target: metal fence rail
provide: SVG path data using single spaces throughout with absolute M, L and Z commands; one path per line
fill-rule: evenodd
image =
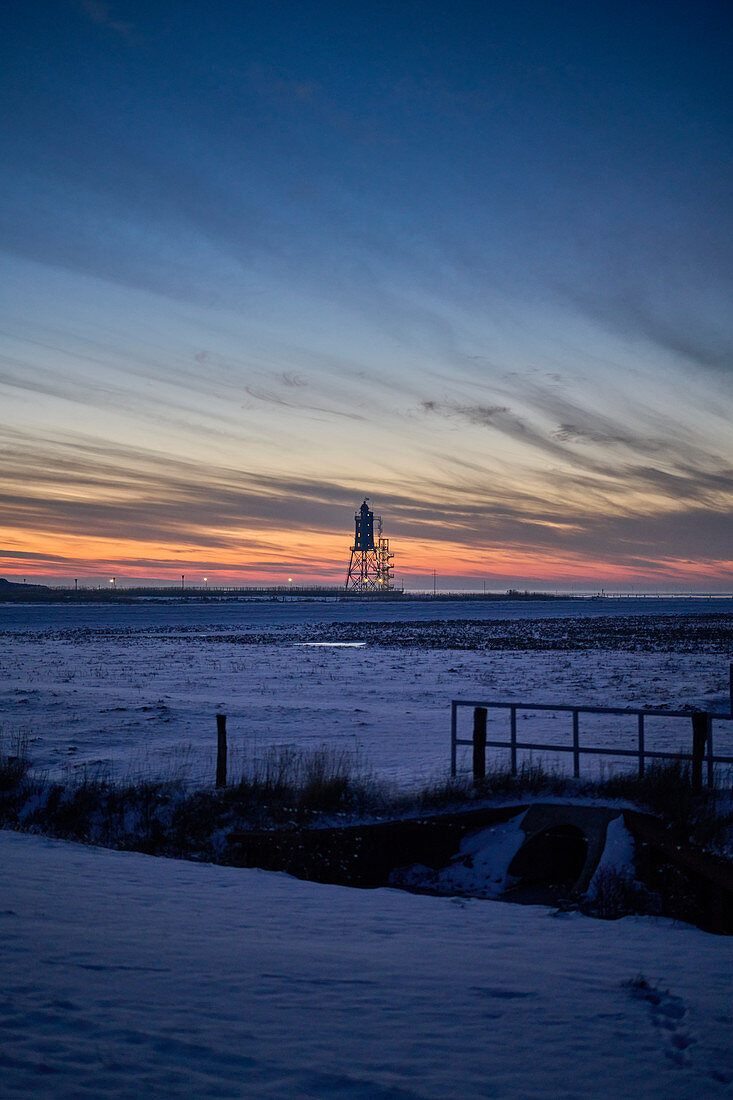
M 573 754 L 573 777 L 580 777 L 580 755 L 627 757 L 638 759 L 638 775 L 643 777 L 646 760 L 661 759 L 689 761 L 693 766 L 693 778 L 697 769 L 702 773 L 702 761 L 706 761 L 708 786 L 713 786 L 715 764 L 733 764 L 733 756 L 715 755 L 713 741 L 713 723 L 719 721 L 733 721 L 733 713 L 723 714 L 702 711 L 586 706 L 511 701 L 451 700 L 451 776 L 456 777 L 458 745 L 472 746 L 474 750 L 474 777 L 483 777 L 485 765 L 485 749 L 489 747 L 509 749 L 511 774 L 517 775 L 517 754 L 519 750 L 548 751 Z M 636 749 L 610 748 L 606 746 L 581 745 L 580 736 L 580 714 L 636 716 Z M 556 744 L 545 742 L 519 741 L 517 737 L 517 711 L 548 711 L 572 714 L 572 744 Z M 652 750 L 645 747 L 645 721 L 646 717 L 686 718 L 692 722 L 692 751 L 688 753 Z M 486 714 L 489 709 L 509 711 L 509 741 L 488 740 L 486 736 Z M 458 738 L 458 711 L 460 707 L 474 709 L 474 733 L 472 739 Z

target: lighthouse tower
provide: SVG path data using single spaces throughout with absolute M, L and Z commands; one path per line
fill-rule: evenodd
M 393 573 L 391 562 L 394 556 L 389 550 L 389 540 L 382 537 L 382 521 L 380 516 L 376 517 L 377 527 L 377 537 L 375 542 L 374 528 L 375 516 L 368 506 L 368 498 L 365 499 L 355 517 L 355 536 L 348 569 L 345 588 L 347 592 L 360 593 L 377 593 L 390 591 L 393 587 L 392 582 Z

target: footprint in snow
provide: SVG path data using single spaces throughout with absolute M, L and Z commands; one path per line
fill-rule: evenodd
M 687 1008 L 680 998 L 647 982 L 644 977 L 640 976 L 624 984 L 633 998 L 647 1004 L 651 1020 L 654 1026 L 664 1033 L 670 1042 L 665 1054 L 672 1062 L 681 1067 L 689 1064 L 688 1048 L 697 1041 L 680 1027 L 687 1014 Z

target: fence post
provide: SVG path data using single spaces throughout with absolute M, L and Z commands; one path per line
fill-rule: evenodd
M 457 770 L 457 716 L 458 704 L 454 699 L 451 703 L 451 777 L 455 779 Z
M 510 709 L 510 746 L 511 772 L 512 776 L 517 776 L 517 730 L 516 707 L 512 706 Z
M 729 713 L 733 715 L 733 663 L 731 663 L 729 667 L 729 698 L 730 702 L 729 709 Z
M 706 712 L 694 712 L 692 716 L 692 732 L 693 736 L 692 757 L 692 771 L 691 778 L 693 790 L 700 791 L 702 787 L 703 763 L 708 732 L 708 716 Z
M 573 754 L 573 766 L 574 778 L 579 778 L 580 774 L 580 758 L 579 735 L 579 713 L 577 709 L 573 709 L 572 714 L 572 718 Z
M 226 723 L 226 716 L 222 714 L 216 714 L 217 728 L 217 754 L 216 777 L 216 787 L 221 788 L 226 786 L 227 778 L 227 746 Z
M 644 717 L 643 713 L 638 715 L 638 775 L 640 779 L 643 778 L 645 769 L 645 736 Z
M 476 707 L 474 711 L 473 734 L 473 775 L 474 783 L 479 783 L 485 779 L 486 767 L 487 714 L 487 709 L 483 707 Z

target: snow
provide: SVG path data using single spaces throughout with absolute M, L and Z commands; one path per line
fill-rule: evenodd
M 288 625 L 363 621 L 379 623 L 401 618 L 414 622 L 441 620 L 448 622 L 466 618 L 485 621 L 566 618 L 596 619 L 611 616 L 655 616 L 717 614 L 733 613 L 733 596 L 710 597 L 557 599 L 547 601 L 505 600 L 494 602 L 437 600 L 406 600 L 393 603 L 369 600 L 299 599 L 267 600 L 235 599 L 187 602 L 183 600 L 141 600 L 128 603 L 18 604 L 0 604 L 0 629 L 63 629 L 69 627 L 115 627 L 123 620 L 133 629 L 146 627 L 153 623 L 164 628 L 194 625 L 196 629 L 217 624 L 225 627 Z
M 731 940 L 653 917 L 604 922 L 574 914 L 478 898 L 415 895 L 394 889 L 363 891 L 303 882 L 280 874 L 160 859 L 0 831 L 0 1079 L 4 1096 L 327 1098 L 362 1100 L 457 1098 L 716 1097 L 733 1092 Z M 214 778 L 215 713 L 228 714 L 231 765 L 272 745 L 353 747 L 381 775 L 403 783 L 448 773 L 450 700 L 457 697 L 673 707 L 726 704 L 731 602 L 727 601 L 588 601 L 571 605 L 359 604 L 0 606 L 0 719 L 4 736 L 27 734 L 34 765 L 54 776 L 98 763 L 119 775 L 185 772 L 194 780 Z M 466 838 L 459 858 L 442 872 L 444 889 L 500 894 L 507 866 L 523 839 L 519 817 Z M 610 823 L 601 870 L 627 869 L 631 841 L 619 817 Z M 647 732 L 648 747 L 688 740 L 689 731 L 656 719 Z M 559 718 L 542 714 L 519 719 L 547 738 L 567 736 Z M 628 733 L 614 722 L 591 732 L 619 746 Z M 719 616 L 709 637 L 693 617 L 703 611 Z M 506 627 L 524 648 L 502 648 L 500 633 Z M 493 632 L 492 648 L 472 648 L 483 629 Z M 634 610 L 644 616 L 644 629 L 626 626 Z M 587 632 L 578 650 L 576 623 Z
M 381 776 L 403 783 L 445 775 L 449 762 L 450 700 L 459 698 L 623 706 L 724 706 L 731 655 L 731 600 L 677 601 L 606 600 L 531 604 L 443 604 L 239 603 L 215 605 L 32 606 L 0 605 L 0 723 L 5 735 L 26 734 L 34 764 L 52 776 L 88 766 L 110 769 L 117 775 L 186 775 L 205 782 L 215 773 L 216 713 L 228 715 L 231 772 L 272 745 L 311 748 L 325 743 L 354 752 Z M 634 748 L 637 739 L 634 719 L 583 717 L 583 742 Z M 570 718 L 566 715 L 520 713 L 520 739 L 570 744 Z M 689 750 L 691 724 L 685 719 L 655 719 L 647 723 L 647 749 Z M 490 631 L 490 644 L 502 645 L 500 634 L 508 625 L 526 648 L 454 648 L 481 643 L 476 632 Z M 719 618 L 713 645 L 691 629 L 701 609 Z M 621 646 L 636 636 L 626 623 L 631 611 L 644 612 L 637 621 L 641 649 L 594 648 L 594 638 Z M 733 750 L 733 724 L 719 721 L 714 732 L 717 750 L 726 755 Z M 488 739 L 508 739 L 508 719 L 506 713 L 490 715 Z M 323 637 L 331 631 L 370 631 L 368 645 L 321 644 L 362 639 Z M 601 762 L 605 773 L 634 764 L 610 757 Z M 568 769 L 568 758 L 547 753 L 544 761 Z M 462 710 L 460 736 L 469 736 L 470 710 Z M 553 648 L 566 636 L 586 649 Z M 600 768 L 596 758 L 583 758 L 583 773 Z M 496 758 L 506 764 L 508 752 L 495 749 Z
M 0 1058 L 4 1097 L 158 1097 L 337 1098 L 366 1100 L 450 1098 L 713 1097 L 730 1095 L 733 1078 L 731 965 L 733 941 L 666 921 L 639 917 L 608 923 L 533 906 L 412 895 L 394 890 L 361 891 L 304 882 L 274 873 L 171 861 L 4 832 L 0 834 L 2 881 L 0 960 L 3 975 Z
M 604 848 L 589 887 L 589 895 L 593 893 L 595 886 L 604 875 L 615 872 L 630 872 L 633 867 L 634 845 L 633 838 L 624 824 L 623 817 L 619 816 L 608 823 Z
M 526 813 L 524 809 L 509 820 L 471 833 L 461 841 L 459 852 L 446 867 L 435 870 L 419 864 L 394 870 L 389 881 L 395 885 L 432 891 L 444 895 L 454 893 L 458 895 L 498 899 L 514 881 L 506 873 L 514 856 L 526 840 L 526 836 L 520 827 Z

